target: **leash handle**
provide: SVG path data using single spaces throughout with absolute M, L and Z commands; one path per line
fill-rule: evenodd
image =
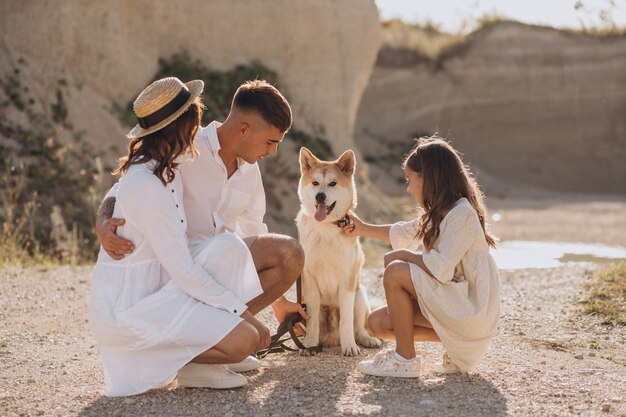
M 302 297 L 302 277 L 300 276 L 299 275 L 296 281 L 297 302 L 297 303 L 302 304 L 303 300 Z
M 270 346 L 266 349 L 262 349 L 255 352 L 255 356 L 260 359 L 271 353 L 276 353 L 288 351 L 307 350 L 318 353 L 322 351 L 322 347 L 318 345 L 310 348 L 305 347 L 296 334 L 293 328 L 295 324 L 304 320 L 302 316 L 298 313 L 293 313 L 285 319 L 278 327 L 276 334 L 271 337 Z M 302 278 L 300 275 L 296 281 L 297 303 L 302 305 L 305 312 L 307 311 L 307 306 L 303 303 L 302 290 Z M 296 349 L 289 347 L 285 343 L 291 339 L 297 347 Z M 289 333 L 289 337 L 283 338 L 281 337 L 287 333 Z

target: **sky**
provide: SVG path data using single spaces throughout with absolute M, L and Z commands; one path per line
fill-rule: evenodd
M 431 22 L 437 24 L 441 30 L 454 33 L 471 31 L 480 17 L 487 15 L 496 15 L 506 18 L 527 23 L 551 26 L 561 28 L 572 28 L 576 29 L 596 27 L 606 27 L 607 20 L 601 17 L 603 12 L 608 12 L 609 24 L 613 23 L 619 28 L 626 28 L 626 0 L 375 0 L 383 20 L 398 18 L 410 23 L 422 23 Z

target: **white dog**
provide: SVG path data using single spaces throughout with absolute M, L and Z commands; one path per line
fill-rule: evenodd
M 305 263 L 302 275 L 304 301 L 307 305 L 309 318 L 304 343 L 305 347 L 341 345 L 343 355 L 352 356 L 361 353 L 356 342 L 365 347 L 381 347 L 381 341 L 368 333 L 366 326 L 369 309 L 366 293 L 359 283 L 364 257 L 359 239 L 347 236 L 338 225 L 357 204 L 354 176 L 355 168 L 355 155 L 351 150 L 345 151 L 337 161 L 328 162 L 319 160 L 307 148 L 301 148 L 300 153 L 301 176 L 298 189 L 301 207 L 296 220 L 300 241 L 305 253 Z

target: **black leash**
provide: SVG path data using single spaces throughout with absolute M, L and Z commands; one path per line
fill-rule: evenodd
M 308 348 L 303 345 L 293 328 L 297 323 L 305 321 L 304 320 L 300 313 L 295 312 L 288 316 L 279 326 L 275 335 L 272 336 L 270 344 L 267 349 L 261 349 L 256 352 L 255 356 L 260 359 L 271 353 L 279 353 L 288 351 L 295 352 L 299 350 L 308 350 L 312 352 L 318 353 L 322 351 L 322 346 L 317 346 Z M 297 303 L 302 305 L 303 308 L 306 312 L 306 304 L 302 304 L 302 290 L 301 277 L 298 277 L 296 283 Z M 291 340 L 295 344 L 297 348 L 293 348 L 285 344 Z

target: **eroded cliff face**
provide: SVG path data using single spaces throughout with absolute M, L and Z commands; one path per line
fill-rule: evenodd
M 370 165 L 370 173 L 374 182 L 398 193 L 403 193 L 402 174 L 399 165 L 403 153 L 411 148 L 411 137 L 438 132 L 452 141 L 491 193 L 510 195 L 528 187 L 577 192 L 626 193 L 626 36 L 591 36 L 507 22 L 492 24 L 472 34 L 464 41 L 443 49 L 433 58 L 415 48 L 410 36 L 394 33 L 398 28 L 388 27 L 375 70 L 365 92 L 357 120 L 356 141 Z
M 379 45 L 378 13 L 373 1 L 365 0 L 290 2 L 275 0 L 256 2 L 221 0 L 186 0 L 179 2 L 144 0 L 117 0 L 104 2 L 51 0 L 44 1 L 4 2 L 0 5 L 1 53 L 0 71 L 9 72 L 18 67 L 18 59 L 27 62 L 21 69 L 21 76 L 31 87 L 32 94 L 42 101 L 53 101 L 59 78 L 67 79 L 71 87 L 66 100 L 70 120 L 77 129 L 84 129 L 96 143 L 122 141 L 124 130 L 107 109 L 111 103 L 125 103 L 135 97 L 157 71 L 158 59 L 185 50 L 209 67 L 222 70 L 257 60 L 278 73 L 281 87 L 288 95 L 300 128 L 329 140 L 337 153 L 352 145 L 353 127 L 362 92 L 369 78 Z
M 15 126 L 33 126 L 31 120 L 35 114 L 42 119 L 53 120 L 50 134 L 69 147 L 76 147 L 77 138 L 104 152 L 104 165 L 113 166 L 117 158 L 125 152 L 127 127 L 121 124 L 112 106 L 123 106 L 134 98 L 152 79 L 159 68 L 158 60 L 185 51 L 208 68 L 226 72 L 237 65 L 258 61 L 277 74 L 279 88 L 287 95 L 294 112 L 294 124 L 299 130 L 328 141 L 337 155 L 353 146 L 353 130 L 359 104 L 376 59 L 381 33 L 377 10 L 372 0 L 261 1 L 203 0 L 185 0 L 173 3 L 167 0 L 115 0 L 103 2 L 83 0 L 28 1 L 0 2 L 0 74 L 5 88 L 0 89 L 0 119 L 9 120 L 12 127 L 0 130 L 0 139 L 5 140 L 8 135 L 17 135 Z M 296 192 L 298 171 L 297 150 L 293 144 L 286 144 L 279 161 L 273 161 L 264 180 L 270 196 L 268 200 L 268 220 L 273 230 L 294 232 L 293 219 L 298 209 Z

